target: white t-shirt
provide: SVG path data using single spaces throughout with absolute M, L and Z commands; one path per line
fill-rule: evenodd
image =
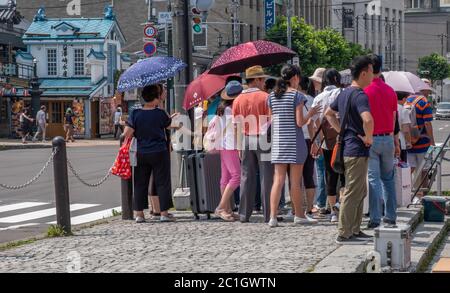
M 38 123 L 39 124 L 41 125 L 46 124 L 46 114 L 43 110 L 39 110 L 36 115 L 36 119 Z
M 122 116 L 122 112 L 116 111 L 114 117 L 114 124 L 116 125 L 120 124 L 120 120 Z
M 316 115 L 313 117 L 313 121 L 317 121 L 319 118 L 321 122 L 324 117 L 324 114 L 328 108 L 336 99 L 342 90 L 342 89 L 338 88 L 335 86 L 327 86 L 322 93 L 315 97 L 313 102 L 312 107 L 316 107 L 317 105 L 321 105 L 322 107 L 321 111 Z
M 306 99 L 305 105 L 303 108 L 303 114 L 305 118 L 306 116 L 312 107 L 314 98 L 308 95 L 304 95 Z M 302 128 L 304 134 L 304 138 L 307 139 L 311 139 L 308 129 L 308 125 L 304 125 Z M 315 121 L 312 119 L 311 123 L 313 123 Z
M 228 107 L 225 108 L 224 115 L 220 118 L 222 119 L 221 124 L 221 131 L 223 132 L 223 127 L 226 127 L 225 133 L 221 134 L 222 140 L 222 146 L 221 144 L 222 149 L 227 150 L 236 150 L 237 148 L 235 138 L 235 133 L 234 129 L 235 125 L 232 120 L 233 119 L 232 112 L 232 108 L 228 106 Z
M 398 117 L 400 129 L 402 128 L 402 125 L 409 124 L 411 124 L 411 120 L 408 112 L 402 105 L 398 104 Z M 399 137 L 401 145 L 401 149 L 404 150 L 406 150 L 406 140 L 404 135 L 402 131 L 399 132 Z

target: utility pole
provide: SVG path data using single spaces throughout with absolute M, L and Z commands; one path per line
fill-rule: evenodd
M 182 107 L 185 92 L 187 85 L 191 82 L 193 73 L 192 66 L 193 62 L 192 57 L 192 27 L 190 13 L 190 0 L 173 0 L 172 3 L 173 18 L 172 25 L 172 44 L 173 56 L 183 60 L 188 66 L 173 78 L 175 88 L 174 103 L 173 107 L 176 112 L 185 113 Z M 176 189 L 181 167 L 181 155 L 173 151 L 171 160 L 172 190 Z M 189 115 L 193 117 L 193 111 L 190 111 Z M 188 126 L 188 128 L 193 129 L 192 127 Z
M 239 44 L 240 42 L 240 33 L 239 14 L 239 8 L 240 6 L 238 0 L 232 0 L 232 2 L 230 5 L 230 6 L 232 13 L 232 23 L 233 23 L 232 27 L 233 45 L 235 46 Z
M 355 43 L 358 44 L 359 44 L 359 15 L 357 15 L 356 18 L 356 39 Z
M 291 0 L 287 0 L 287 46 L 290 50 L 292 47 L 292 30 L 291 13 L 292 15 L 291 6 Z

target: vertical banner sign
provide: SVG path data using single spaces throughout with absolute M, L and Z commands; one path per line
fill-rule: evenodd
M 68 48 L 66 44 L 64 44 L 63 47 L 62 57 L 63 57 L 61 61 L 62 61 L 63 67 L 62 65 L 63 71 L 63 77 L 67 77 L 68 75 Z
M 265 28 L 266 32 L 272 28 L 274 26 L 275 22 L 275 0 L 265 0 Z

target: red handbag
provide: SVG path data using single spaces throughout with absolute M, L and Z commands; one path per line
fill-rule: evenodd
M 120 177 L 123 179 L 127 180 L 131 178 L 132 174 L 131 168 L 130 161 L 129 149 L 131 144 L 131 139 L 127 139 L 124 144 L 120 147 L 120 149 L 113 166 L 111 170 L 112 174 Z

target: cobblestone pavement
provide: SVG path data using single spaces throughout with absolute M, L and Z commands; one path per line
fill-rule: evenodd
M 338 247 L 334 242 L 336 235 L 336 226 L 326 222 L 313 226 L 299 226 L 289 222 L 280 223 L 280 227 L 272 229 L 263 223 L 260 216 L 252 217 L 252 223 L 225 223 L 218 220 L 193 221 L 189 214 L 180 215 L 176 223 L 168 223 L 150 222 L 142 224 L 136 224 L 130 221 L 114 220 L 109 223 L 78 231 L 71 237 L 46 239 L 17 248 L 0 252 L 0 272 L 65 272 L 69 269 L 78 268 L 83 272 L 201 272 L 222 273 L 241 272 L 245 273 L 256 272 L 260 273 L 283 272 L 290 273 L 311 271 L 315 265 Z M 75 264 L 78 256 L 80 257 L 80 265 Z

